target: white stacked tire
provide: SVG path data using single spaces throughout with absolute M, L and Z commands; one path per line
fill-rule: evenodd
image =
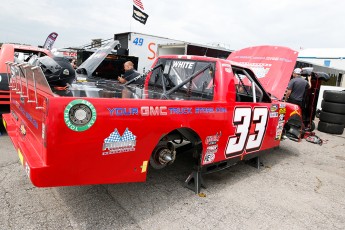
M 342 134 L 344 130 L 345 122 L 345 91 L 324 90 L 323 99 L 321 106 L 322 110 L 321 110 L 319 118 L 320 120 L 318 124 L 318 130 L 322 132 L 333 134 Z

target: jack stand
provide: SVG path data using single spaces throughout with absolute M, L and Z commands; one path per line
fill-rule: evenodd
M 264 166 L 264 165 L 261 161 L 260 163 L 260 158 L 258 157 L 256 157 L 251 159 L 247 161 L 246 160 L 246 164 L 247 164 L 255 168 L 260 169 L 260 166 Z
M 203 181 L 202 175 L 200 170 L 193 170 L 193 171 L 188 177 L 184 183 L 184 186 L 189 189 L 195 192 L 195 194 L 199 194 L 200 193 L 201 187 L 206 188 Z

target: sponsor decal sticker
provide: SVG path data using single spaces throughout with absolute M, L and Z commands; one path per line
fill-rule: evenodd
M 116 127 L 114 131 L 105 140 L 104 138 L 103 147 L 103 151 L 102 155 L 107 155 L 121 153 L 126 152 L 135 151 L 136 141 L 136 137 L 127 127 L 126 129 L 122 136 L 121 136 L 118 131 Z
M 20 127 L 20 131 L 23 136 L 27 135 L 26 134 L 26 129 L 24 124 L 21 124 Z
M 77 99 L 72 101 L 66 106 L 66 107 L 64 111 L 64 120 L 67 127 L 74 131 L 78 131 L 78 132 L 87 130 L 92 127 L 96 120 L 97 115 L 95 107 L 88 101 L 86 100 L 81 99 Z
M 173 64 L 173 68 L 178 68 L 189 69 L 193 69 L 193 67 L 195 63 L 193 62 L 178 61 L 174 61 Z
M 215 154 L 218 150 L 218 145 L 216 144 L 214 145 L 208 146 L 206 149 L 206 154 Z
M 272 104 L 270 110 L 272 112 L 276 112 L 278 109 L 278 105 L 276 104 Z
M 280 140 L 282 135 L 282 130 L 278 130 L 277 129 L 276 134 L 275 140 Z
M 216 144 L 217 145 L 212 145 L 207 147 L 204 159 L 204 164 L 212 163 L 213 162 L 215 158 L 215 154 L 217 153 L 218 149 L 218 145 Z
M 216 144 L 219 140 L 221 136 L 221 132 L 220 131 L 218 135 L 218 133 L 214 135 L 210 136 L 207 136 L 205 140 L 205 144 L 208 145 L 212 145 Z
M 284 126 L 284 119 L 283 121 L 279 121 L 277 126 L 275 140 L 280 140 L 281 138 Z M 284 117 L 284 114 L 282 114 L 279 116 L 283 115 Z
M 239 62 L 242 64 L 251 67 L 251 68 L 255 74 L 258 78 L 264 78 L 269 71 L 272 65 L 272 64 L 267 63 L 263 63 L 259 62 L 258 63 L 244 62 Z M 253 59 L 263 60 L 266 58 L 264 57 L 253 57 Z M 239 58 L 249 58 L 247 57 L 243 57 L 243 56 Z
M 139 111 L 139 109 L 137 108 L 107 108 L 108 112 L 109 110 L 110 116 L 125 116 L 138 115 Z
M 279 114 L 286 114 L 286 108 L 280 108 L 279 110 Z
M 216 134 L 211 136 L 207 136 L 205 140 L 205 144 L 208 145 L 206 149 L 204 157 L 203 164 L 209 164 L 215 161 L 215 155 L 218 151 L 218 144 L 217 144 L 221 136 L 221 132 L 217 132 Z
M 18 102 L 14 100 L 12 100 L 12 102 L 19 110 L 26 118 L 37 130 L 38 128 L 38 123 L 31 115 L 31 114 L 26 111 L 19 103 L 20 102 Z
M 271 112 L 270 114 L 270 118 L 278 117 L 278 112 Z
M 286 114 L 280 114 L 279 117 L 279 122 L 284 121 L 285 115 Z
M 177 115 L 200 114 L 212 114 L 226 113 L 227 109 L 223 107 L 198 107 L 194 108 L 190 107 L 177 107 L 157 106 L 142 106 L 138 108 L 135 107 L 131 108 L 118 107 L 112 108 L 107 108 L 108 111 L 110 116 L 158 116 Z
M 208 164 L 214 162 L 215 158 L 215 153 L 210 153 L 206 152 L 203 163 L 206 164 Z

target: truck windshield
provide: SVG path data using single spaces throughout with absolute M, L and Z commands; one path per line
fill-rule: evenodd
M 162 90 L 160 91 L 164 91 L 164 87 L 168 92 L 172 89 L 176 89 L 171 93 L 170 97 L 171 99 L 194 100 L 213 100 L 214 76 L 214 69 L 215 63 L 211 62 L 189 60 L 173 59 L 160 59 L 156 65 L 163 65 L 163 73 L 161 69 L 154 70 L 152 74 L 149 81 L 149 89 L 150 89 L 156 92 Z M 207 68 L 185 84 L 183 82 L 185 81 L 203 68 Z M 175 88 L 181 84 L 183 85 L 177 89 Z

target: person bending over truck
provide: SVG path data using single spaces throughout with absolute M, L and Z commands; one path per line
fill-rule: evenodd
M 293 72 L 293 79 L 291 79 L 288 85 L 286 94 L 285 101 L 298 105 L 301 108 L 302 112 L 302 117 L 304 124 L 307 120 L 306 115 L 305 100 L 305 93 L 308 88 L 311 88 L 311 76 L 308 76 L 307 81 L 306 80 L 302 78 L 301 73 L 302 70 L 300 68 L 296 68 Z
M 124 63 L 124 68 L 125 72 L 123 76 L 119 76 L 118 79 L 119 82 L 123 84 L 127 82 L 140 75 L 139 73 L 134 70 L 134 64 L 130 61 L 128 61 Z M 141 84 L 143 80 L 139 79 L 133 82 L 133 83 L 137 84 Z
M 308 76 L 308 81 L 304 80 L 301 76 L 301 71 L 303 71 L 299 68 L 296 68 L 293 72 L 293 79 L 291 79 L 288 85 L 285 99 L 286 101 L 300 106 L 300 107 L 303 111 L 303 105 L 304 97 L 306 89 L 311 87 L 311 76 Z

